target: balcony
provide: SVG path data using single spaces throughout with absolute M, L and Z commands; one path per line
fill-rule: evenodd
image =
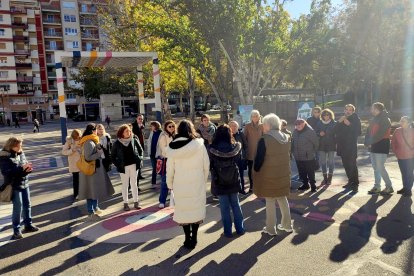
M 45 44 L 45 50 L 48 51 L 53 51 L 64 50 L 64 46 L 62 45 L 55 45 Z
M 97 8 L 92 6 L 87 7 L 83 6 L 81 6 L 79 10 L 79 13 L 82 14 L 96 14 L 97 12 Z
M 42 3 L 41 7 L 42 11 L 55 12 L 60 12 L 60 7 L 59 3 L 58 5 L 43 5 Z
M 32 63 L 28 62 L 16 62 L 16 68 L 26 68 L 31 69 L 32 67 Z
M 20 35 L 13 35 L 13 41 L 17 41 L 15 42 L 20 41 L 27 42 L 29 41 L 29 37 L 28 36 Z
M 89 19 L 81 19 L 80 21 L 80 25 L 83 26 L 92 26 L 98 28 L 98 25 L 97 20 Z
M 57 90 L 57 86 L 51 85 L 49 85 L 49 91 L 52 90 Z
M 99 34 L 97 33 L 81 33 L 81 37 L 82 39 L 91 40 L 99 40 Z
M 28 24 L 19 22 L 12 22 L 12 28 L 24 29 L 25 31 L 28 28 Z
M 33 95 L 34 91 L 33 89 L 22 88 L 18 88 L 18 94 L 29 95 Z
M 10 7 L 10 12 L 13 14 L 27 14 L 27 10 L 25 8 L 19 7 Z
M 51 79 L 55 79 L 56 77 L 56 72 L 48 72 L 47 75 L 48 73 L 48 78 Z M 66 78 L 66 73 L 63 73 L 63 78 Z
M 45 30 L 44 34 L 45 38 L 62 38 L 62 32 L 58 32 L 54 31 L 55 32 L 48 31 L 46 32 Z
M 54 18 L 43 18 L 43 23 L 46 24 L 61 24 L 61 22 L 60 18 L 56 18 L 58 17 Z
M 29 54 L 29 50 L 23 49 L 15 49 L 14 51 L 16 56 L 17 55 L 21 55 L 28 56 Z
M 33 82 L 33 77 L 31 76 L 17 76 L 17 82 L 31 82 L 29 83 Z

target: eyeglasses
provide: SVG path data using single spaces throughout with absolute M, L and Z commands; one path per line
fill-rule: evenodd
M 171 125 L 167 126 L 167 128 L 175 128 L 175 126 L 174 125 Z

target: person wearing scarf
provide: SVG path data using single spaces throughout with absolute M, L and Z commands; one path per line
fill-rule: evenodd
M 315 131 L 319 138 L 319 162 L 322 169 L 323 177 L 324 178 L 320 185 L 330 185 L 332 181 L 332 177 L 334 172 L 334 160 L 336 148 L 335 136 L 335 132 L 334 130 L 336 123 L 333 111 L 329 109 L 324 109 L 321 113 L 321 119 L 316 125 Z
M 4 185 L 0 185 L 0 190 L 6 189 L 6 185 L 12 185 L 12 201 L 13 205 L 12 218 L 13 234 L 12 239 L 15 240 L 23 238 L 21 228 L 21 220 L 23 214 L 23 222 L 25 226 L 23 230 L 23 233 L 35 232 L 40 229 L 32 224 L 31 208 L 29 184 L 29 174 L 33 171 L 32 163 L 29 163 L 26 158 L 22 148 L 22 140 L 15 137 L 10 137 L 6 142 L 3 148 L 0 152 L 0 168 L 4 181 Z
M 88 219 L 91 221 L 99 220 L 102 212 L 98 205 L 98 201 L 100 201 L 108 198 L 115 193 L 110 179 L 102 163 L 102 158 L 103 150 L 99 143 L 99 138 L 97 134 L 96 124 L 91 123 L 87 125 L 85 130 L 79 143 L 82 149 L 83 155 L 86 161 L 95 161 L 95 173 L 91 175 L 86 175 L 80 172 L 79 177 L 79 200 L 86 199 L 88 214 Z
M 138 210 L 141 209 L 138 198 L 137 172 L 140 168 L 143 157 L 143 150 L 137 136 L 133 135 L 130 125 L 124 124 L 119 127 L 117 134 L 117 140 L 113 145 L 111 154 L 113 163 L 120 174 L 122 186 L 123 207 L 124 211 L 130 211 L 128 203 L 128 197 L 129 187 L 130 185 L 134 204 L 134 208 Z

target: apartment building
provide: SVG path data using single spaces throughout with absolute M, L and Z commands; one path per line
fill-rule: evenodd
M 54 52 L 59 50 L 70 51 L 85 51 L 100 50 L 101 41 L 97 15 L 98 10 L 96 1 L 70 0 L 0 0 L 0 124 L 4 123 L 6 118 L 13 119 L 18 116 L 21 121 L 31 121 L 38 116 L 45 120 L 51 114 L 58 113 L 57 86 L 55 67 Z M 80 111 L 80 99 L 68 89 L 67 98 L 67 110 L 69 116 Z M 75 84 L 70 79 L 70 73 L 65 70 L 72 71 L 64 68 L 64 84 L 66 88 Z

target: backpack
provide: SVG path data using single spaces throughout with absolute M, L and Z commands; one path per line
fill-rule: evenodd
M 229 186 L 238 185 L 239 181 L 239 170 L 234 158 L 215 158 L 213 163 L 211 172 L 212 176 L 212 180 L 215 181 L 215 184 L 221 186 Z

